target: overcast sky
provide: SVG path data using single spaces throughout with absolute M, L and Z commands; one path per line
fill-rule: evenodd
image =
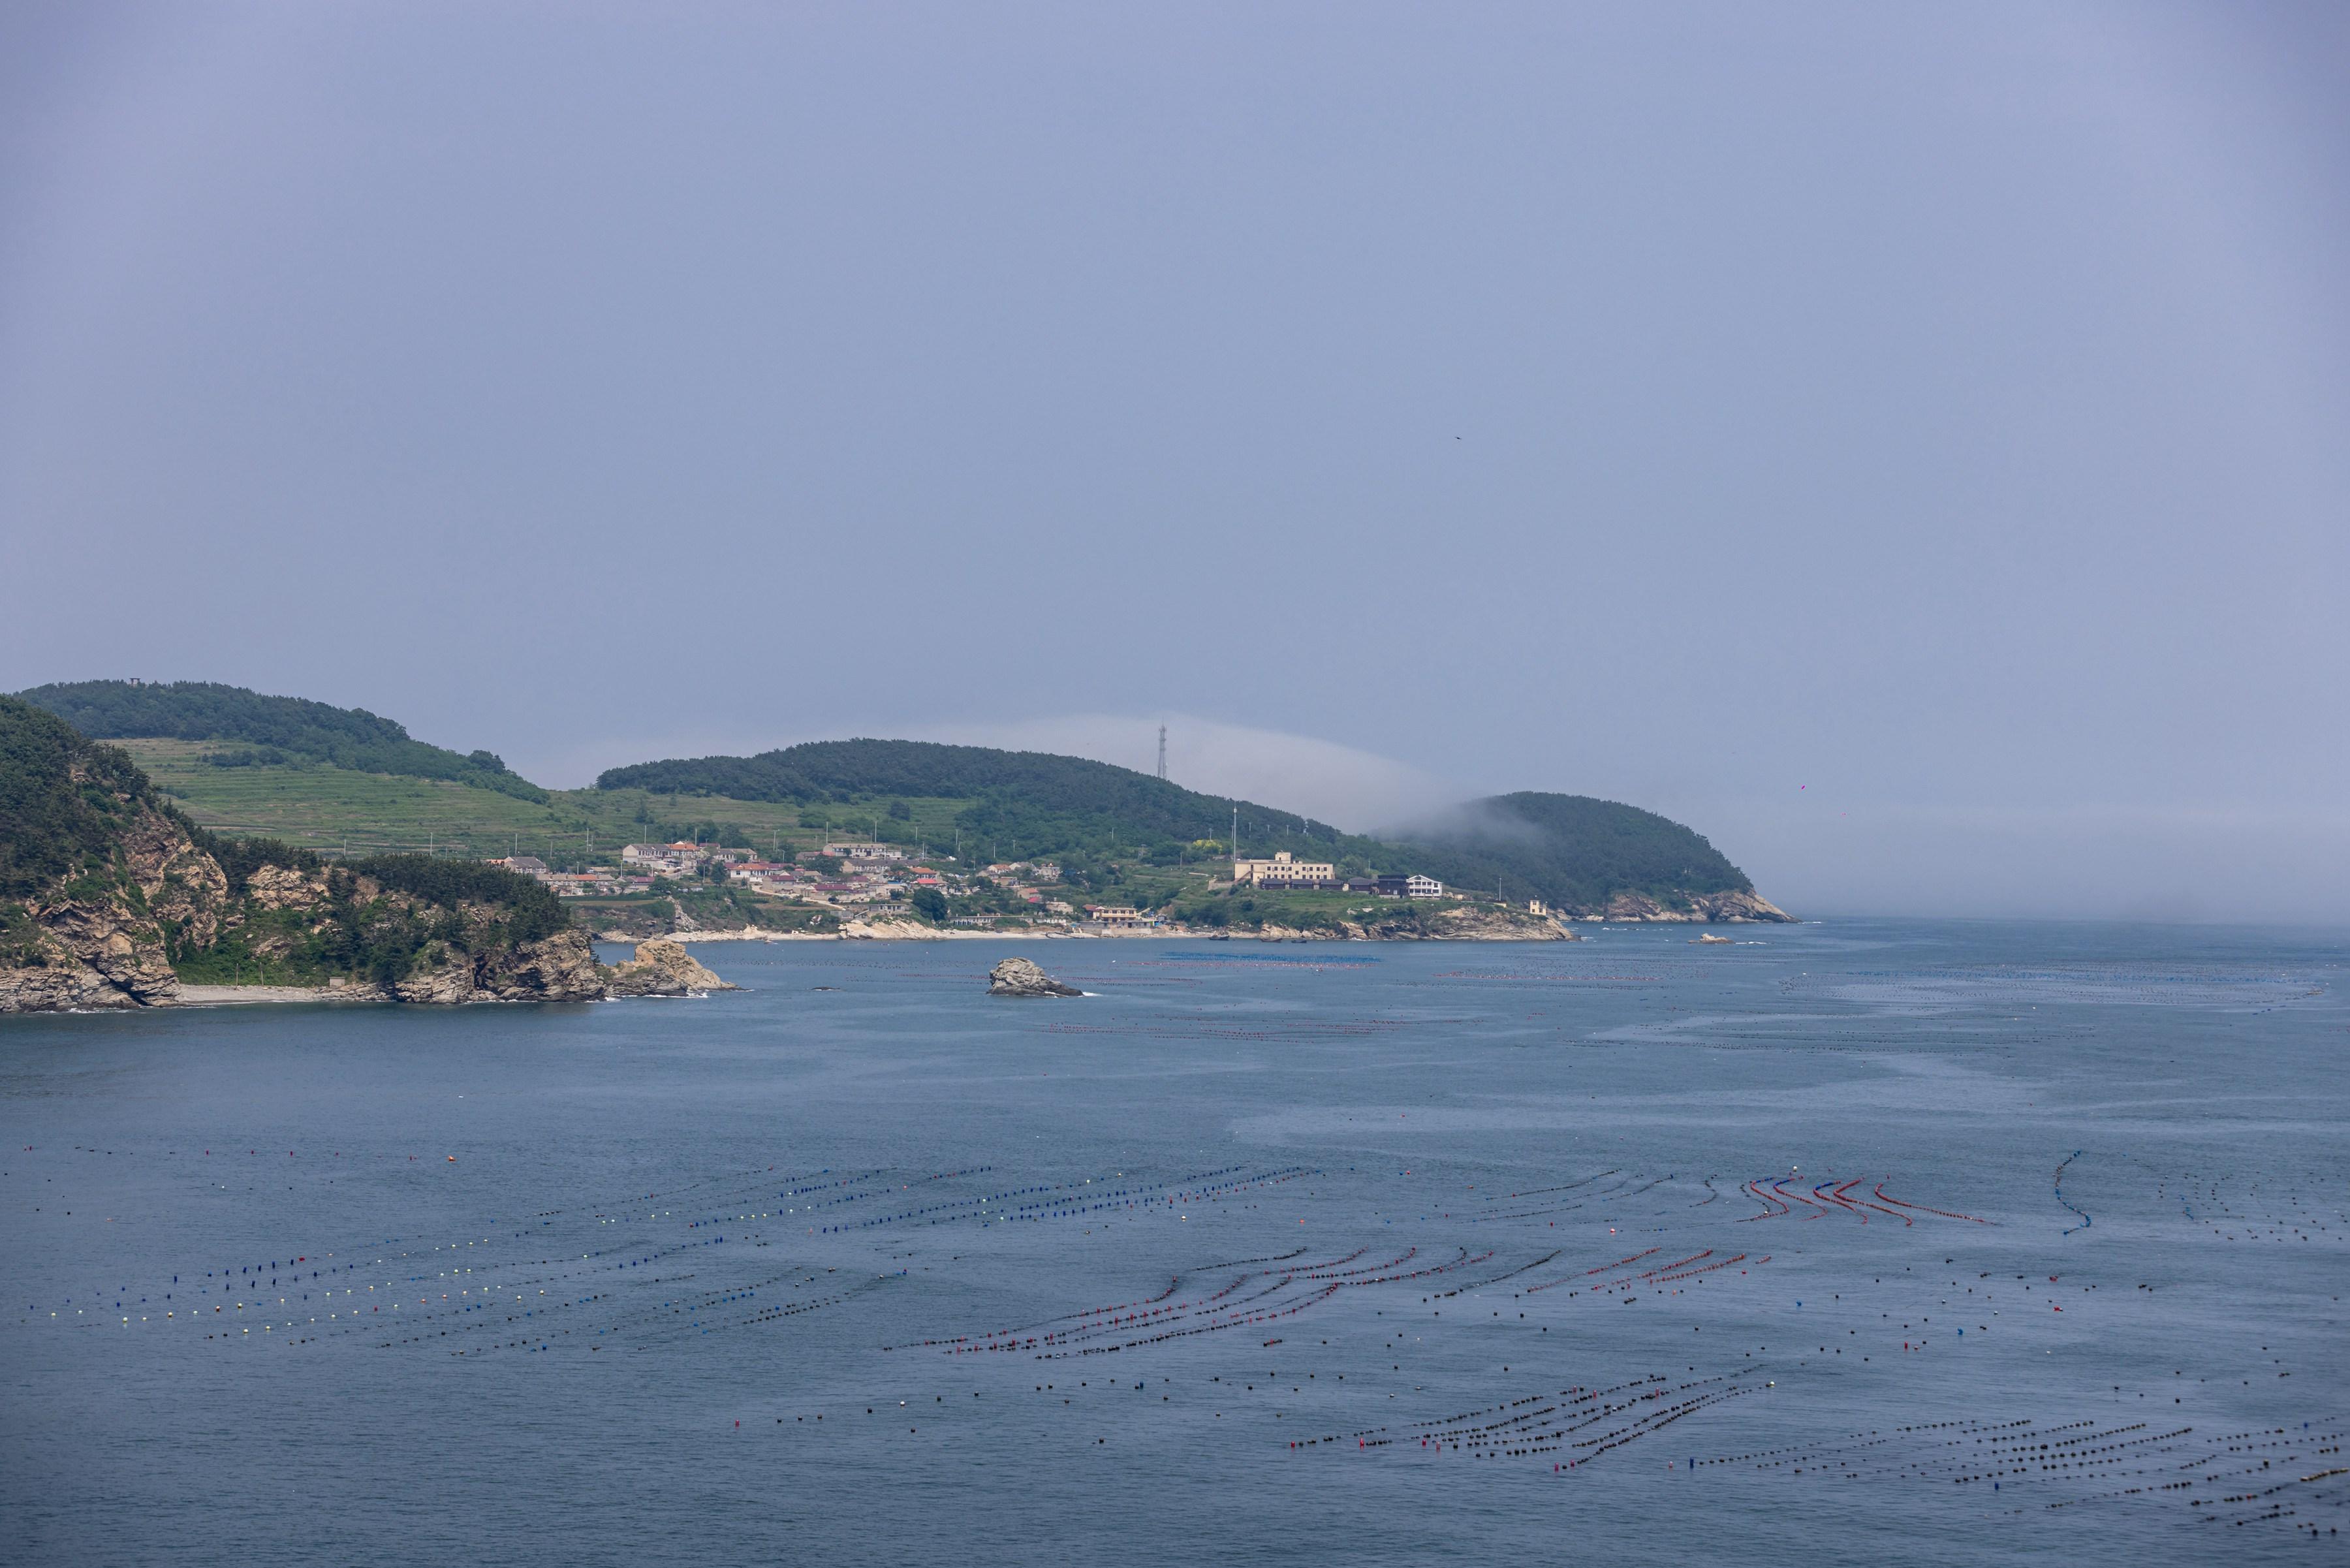
M 1046 742 L 1149 768 L 1163 716 L 1178 781 L 1252 793 L 1360 828 L 1447 794 L 1539 787 L 1625 798 L 1689 820 L 1797 909 L 2350 919 L 2350 6 L 2262 5 L 206 5 L 17 1 L 0 18 L 0 688 L 97 676 L 213 679 L 369 708 L 556 784 L 641 758 L 860 733 Z

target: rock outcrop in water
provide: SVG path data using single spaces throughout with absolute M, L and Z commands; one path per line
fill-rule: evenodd
M 1033 961 L 1024 958 L 1014 957 L 1001 961 L 991 972 L 988 994 L 1018 998 L 1081 996 L 1083 992 L 1055 981 Z
M 611 997 L 678 996 L 697 992 L 738 989 L 693 959 L 681 944 L 663 939 L 653 939 L 638 944 L 633 958 L 607 971 L 606 992 Z

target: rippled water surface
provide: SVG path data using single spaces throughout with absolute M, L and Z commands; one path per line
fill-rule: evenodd
M 1313 947 L 1103 940 L 1022 947 L 1094 995 L 1050 1003 L 985 998 L 988 943 L 704 948 L 744 994 L 579 1008 L 273 1009 L 0 1021 L 0 1561 L 52 1563 L 1193 1562 L 1243 1563 L 2343 1561 L 2350 1513 L 2350 1172 L 2342 940 L 2331 935 L 1857 921 L 1744 933 L 1740 946 L 1698 948 L 1672 930 L 1603 930 L 1583 944 Z

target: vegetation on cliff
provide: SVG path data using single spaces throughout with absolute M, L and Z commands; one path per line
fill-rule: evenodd
M 182 981 L 358 985 L 368 995 L 456 1002 L 485 996 L 601 996 L 604 985 L 591 951 L 552 892 L 532 880 L 487 865 L 391 855 L 337 865 L 280 842 L 219 837 L 185 820 L 120 750 L 91 742 L 33 703 L 0 697 L 0 1012 L 149 1004 L 173 1000 Z
M 191 838 L 224 869 L 231 913 L 210 941 L 198 941 L 183 926 L 165 929 L 166 950 L 180 978 L 192 982 L 255 981 L 289 985 L 359 980 L 393 990 L 421 973 L 497 956 L 568 930 L 569 915 L 551 890 L 532 879 L 484 863 L 404 855 L 378 856 L 335 863 L 276 841 L 224 839 L 198 829 Z
M 76 875 L 99 875 L 106 869 L 135 809 L 158 805 L 147 782 L 129 756 L 114 747 L 95 744 L 68 725 L 21 700 L 0 695 L 0 898 L 18 900 Z
M 545 803 L 548 792 L 512 773 L 499 757 L 484 750 L 463 754 L 413 740 L 400 724 L 367 711 L 211 682 L 133 683 L 119 680 L 48 684 L 18 694 L 23 700 L 57 715 L 85 736 L 101 740 L 151 738 L 235 743 L 207 754 L 212 765 L 227 767 L 315 763 L 380 774 L 453 781 L 532 802 Z

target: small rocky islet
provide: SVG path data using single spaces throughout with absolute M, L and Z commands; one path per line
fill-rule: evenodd
M 1014 998 L 1081 997 L 1085 992 L 1053 979 L 1033 961 L 1021 957 L 1011 957 L 1001 961 L 990 972 L 987 995 Z

